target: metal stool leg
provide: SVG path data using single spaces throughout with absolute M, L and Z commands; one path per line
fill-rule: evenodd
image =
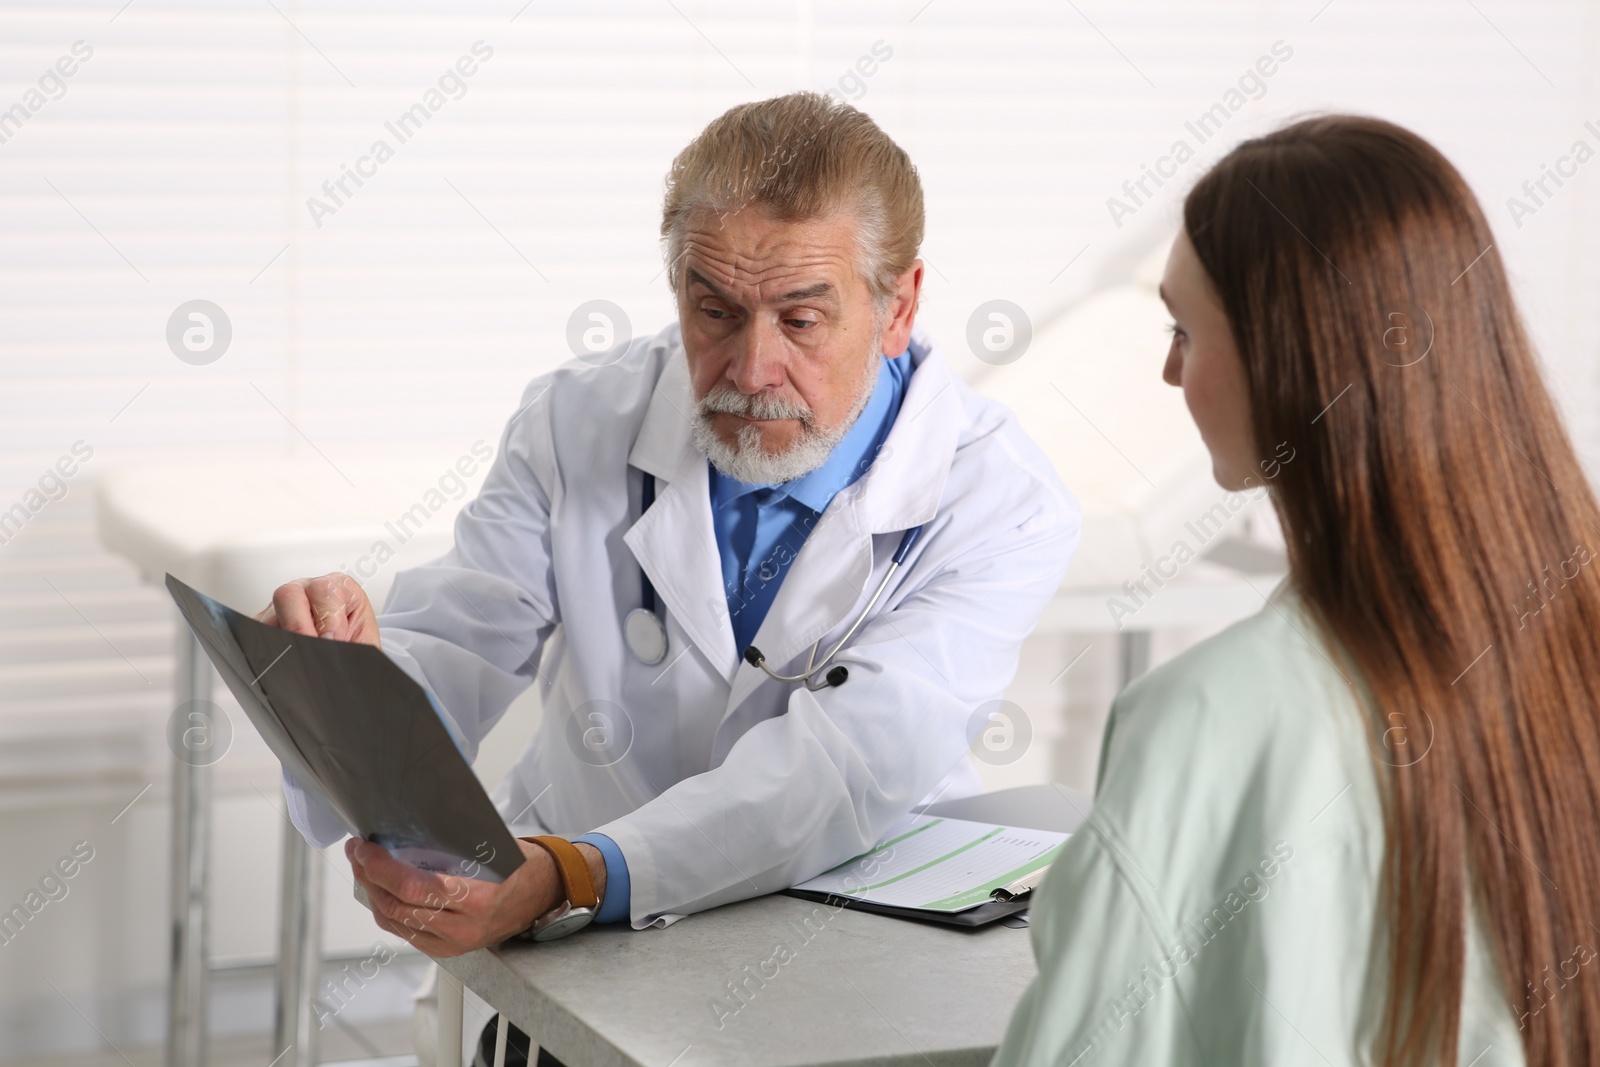
M 208 960 L 206 905 L 209 891 L 211 795 L 212 769 L 201 761 L 188 761 L 174 756 L 172 790 L 170 974 L 166 1067 L 201 1067 L 205 1064 L 206 984 Z M 175 696 L 178 707 L 192 700 L 210 700 L 212 685 L 212 667 L 189 627 L 179 621 Z
M 290 822 L 285 819 L 282 845 L 278 968 L 276 978 L 276 1010 L 274 1054 L 282 1057 L 280 1067 L 313 1067 L 317 1062 L 316 1034 L 320 1029 L 314 1008 L 321 967 L 323 861 Z

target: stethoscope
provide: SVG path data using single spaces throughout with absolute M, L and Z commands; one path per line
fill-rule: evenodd
M 815 676 L 824 670 L 861 626 L 922 534 L 924 527 L 919 525 L 905 530 L 889 566 L 871 598 L 843 636 L 819 662 L 815 657 L 821 646 L 820 640 L 813 645 L 804 672 L 790 676 L 777 674 L 766 665 L 764 655 L 753 644 L 744 650 L 743 657 L 748 664 L 759 668 L 772 679 L 783 682 L 803 682 L 809 691 L 842 685 L 848 678 L 848 668 L 843 665 L 833 666 L 819 682 Z M 656 610 L 657 595 L 649 576 L 641 569 L 641 606 L 630 611 L 624 621 L 625 639 L 631 653 L 644 665 L 658 665 L 665 657 L 668 643 L 666 629 Z M 641 514 L 653 505 L 655 498 L 655 477 L 646 475 L 642 492 Z

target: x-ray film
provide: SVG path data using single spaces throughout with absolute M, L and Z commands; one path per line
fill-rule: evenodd
M 196 637 L 245 712 L 282 764 L 303 788 L 327 801 L 351 834 L 383 845 L 398 857 L 420 868 L 500 882 L 523 863 L 523 854 L 421 686 L 375 646 L 299 635 L 263 624 L 208 597 L 168 574 L 165 584 Z

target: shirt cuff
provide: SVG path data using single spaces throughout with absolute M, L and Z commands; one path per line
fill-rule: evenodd
M 587 843 L 599 850 L 604 860 L 606 871 L 606 890 L 600 909 L 595 918 L 596 923 L 610 923 L 628 920 L 630 913 L 631 888 L 627 864 L 620 849 L 610 837 L 599 833 L 588 833 L 574 839 L 574 843 Z

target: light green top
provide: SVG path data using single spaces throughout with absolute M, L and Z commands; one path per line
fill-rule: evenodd
M 1262 612 L 1203 642 L 1127 687 L 1113 706 L 1103 746 L 1095 806 L 1089 822 L 1069 841 L 1034 897 L 1031 936 L 1040 974 L 1021 1000 L 994 1062 L 999 1067 L 1088 1067 L 1095 1064 L 1327 1065 L 1368 1064 L 1386 978 L 1385 942 L 1379 915 L 1384 832 L 1372 750 L 1397 764 L 1426 758 L 1426 727 L 1369 747 L 1363 712 L 1288 584 L 1275 591 Z M 1504 1000 L 1482 930 L 1473 922 L 1470 932 L 1459 1064 L 1486 1067 L 1523 1064 L 1517 1020 Z

